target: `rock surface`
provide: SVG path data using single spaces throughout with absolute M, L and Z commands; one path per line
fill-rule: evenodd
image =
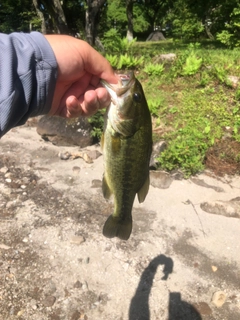
M 51 141 L 54 145 L 63 146 L 69 146 L 76 145 L 82 147 L 86 147 L 92 143 L 92 139 L 90 135 L 91 127 L 86 118 L 71 119 L 67 119 L 59 117 L 44 116 L 40 118 L 37 124 L 37 131 L 39 135 L 41 135 L 44 140 Z
M 107 201 L 102 197 L 101 182 L 103 171 L 103 160 L 102 155 L 89 164 L 81 158 L 61 160 L 57 154 L 68 152 L 72 154 L 79 152 L 79 147 L 59 147 L 41 139 L 34 127 L 21 127 L 13 130 L 1 139 L 0 146 L 0 320 L 77 320 L 81 319 L 116 320 L 174 320 L 178 319 L 191 320 L 231 320 L 240 319 L 240 250 L 239 237 L 240 219 L 210 214 L 201 209 L 200 204 L 204 202 L 228 201 L 239 197 L 240 177 L 229 177 L 216 179 L 206 174 L 199 175 L 198 179 L 205 182 L 204 186 L 197 184 L 190 180 L 173 180 L 167 189 L 161 189 L 151 186 L 146 201 L 142 205 L 135 201 L 133 211 L 133 233 L 128 241 L 103 238 L 102 227 L 108 215 L 112 213 L 113 207 L 112 201 Z M 223 291 L 226 299 L 221 307 L 217 307 L 212 300 L 214 293 Z M 89 150 L 99 150 L 99 146 L 90 146 Z M 217 192 L 220 187 L 223 191 Z
M 162 54 L 158 55 L 153 59 L 154 63 L 160 63 L 164 62 L 168 63 L 169 61 L 169 63 L 174 61 L 177 57 L 178 56 L 174 53 L 165 53 L 167 54 Z
M 212 298 L 212 302 L 215 306 L 219 308 L 222 307 L 222 306 L 225 302 L 227 297 L 226 296 L 225 292 L 221 291 L 218 291 L 214 293 Z
M 240 218 L 240 198 L 238 197 L 233 199 L 232 199 L 229 201 L 220 201 L 222 200 L 204 202 L 200 204 L 201 209 L 209 213 L 220 215 L 227 217 Z

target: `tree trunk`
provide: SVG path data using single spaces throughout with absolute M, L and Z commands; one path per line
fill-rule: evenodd
M 106 1 L 107 0 L 86 0 L 87 7 L 85 15 L 86 20 L 85 27 L 86 38 L 87 42 L 91 45 L 94 45 L 97 35 L 97 18 L 100 11 L 100 10 Z
M 204 23 L 204 25 L 205 31 L 209 39 L 213 40 L 214 38 L 214 37 L 211 32 L 210 29 L 211 29 L 211 25 L 209 25 L 209 21 L 211 20 L 207 17 L 206 16 Z
M 65 34 L 69 34 L 69 27 L 68 29 L 66 18 L 61 4 L 59 0 L 53 0 L 53 7 L 55 15 L 55 20 L 56 26 L 58 29 L 58 33 Z
M 70 33 L 67 24 L 64 12 L 61 4 L 59 0 L 33 0 L 33 2 L 37 2 L 39 11 L 43 14 L 44 14 L 40 9 L 39 6 L 39 1 L 44 9 L 44 11 L 47 18 L 47 22 L 48 28 L 47 32 L 57 33 L 62 34 L 68 34 Z
M 39 7 L 38 0 L 33 0 L 33 4 L 37 13 L 37 14 L 41 21 L 41 32 L 44 34 L 48 33 L 47 32 L 46 27 L 46 23 L 43 12 L 41 11 Z
M 128 23 L 127 35 L 126 36 L 129 42 L 133 40 L 133 0 L 126 0 L 126 11 Z
M 208 25 L 206 24 L 203 26 L 205 27 L 205 31 L 209 39 L 214 40 L 214 36 L 212 34 Z

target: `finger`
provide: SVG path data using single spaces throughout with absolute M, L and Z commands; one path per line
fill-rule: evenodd
M 107 90 L 105 88 L 101 87 L 99 89 L 98 87 L 95 91 L 97 95 L 97 98 L 99 102 L 99 109 L 107 108 L 110 105 L 111 101 L 111 97 Z
M 79 100 L 74 96 L 69 96 L 66 100 L 66 105 L 64 109 L 63 107 L 63 111 L 61 115 L 61 116 L 69 118 L 78 117 L 82 116 L 83 112 L 81 104 Z
M 110 83 L 117 83 L 118 79 L 111 66 L 107 59 L 106 59 L 99 53 L 89 45 L 86 42 L 85 45 L 83 52 L 83 57 L 85 70 L 90 73 L 97 76 L 98 77 L 103 79 Z
M 100 103 L 98 99 L 97 94 L 95 90 L 90 90 L 86 92 L 84 96 L 84 100 L 82 104 L 83 115 L 88 116 L 90 116 L 94 114 L 98 111 L 100 107 Z
M 77 117 L 82 116 L 90 116 L 97 112 L 100 106 L 100 104 L 98 100 L 97 93 L 93 90 L 88 90 L 90 91 L 86 92 L 84 96 L 83 95 L 78 98 L 78 100 L 75 96 L 71 96 L 67 98 L 66 102 L 66 106 L 61 114 L 61 116 L 69 118 Z

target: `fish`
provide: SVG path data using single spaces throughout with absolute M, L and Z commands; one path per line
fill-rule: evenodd
M 104 127 L 101 142 L 104 160 L 104 173 L 102 183 L 102 191 L 105 199 L 109 199 L 113 194 L 114 200 L 114 212 L 107 219 L 103 227 L 103 235 L 108 238 L 112 238 L 117 237 L 122 240 L 128 240 L 132 231 L 132 209 L 135 198 L 137 194 L 139 203 L 143 202 L 149 190 L 149 163 L 152 150 L 152 125 L 151 116 L 142 86 L 132 71 L 128 74 L 122 74 L 118 75 L 119 80 L 117 84 L 110 84 L 103 80 L 101 80 L 102 85 L 107 89 L 111 97 L 111 104 L 107 109 L 105 114 Z

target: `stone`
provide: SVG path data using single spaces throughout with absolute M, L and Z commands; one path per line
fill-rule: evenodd
M 173 62 L 177 57 L 175 53 L 168 53 L 166 54 L 161 54 L 156 56 L 153 61 L 155 63 L 169 62 Z
M 212 271 L 215 272 L 219 269 L 215 266 L 212 266 Z
M 73 236 L 70 241 L 71 244 L 74 244 L 79 245 L 85 241 L 84 237 L 82 236 Z
M 88 155 L 91 159 L 95 160 L 101 156 L 103 154 L 97 150 L 86 150 L 86 151 Z
M 219 308 L 225 303 L 226 299 L 227 296 L 226 296 L 225 292 L 221 291 L 218 291 L 214 293 L 212 297 L 212 302 L 215 306 Z
M 46 307 L 52 307 L 54 304 L 56 300 L 56 297 L 54 296 L 49 295 L 51 296 L 46 296 L 42 302 L 42 304 Z
M 6 246 L 8 245 L 2 244 L 0 242 L 0 249 L 7 250 L 11 248 L 12 247 Z
M 73 287 L 78 289 L 82 287 L 82 283 L 78 280 L 74 283 Z
M 182 171 L 177 169 L 176 169 L 172 171 L 171 174 L 172 178 L 175 180 L 182 180 L 184 179 L 184 175 Z
M 200 314 L 201 315 L 211 315 L 212 313 L 212 311 L 208 304 L 205 302 L 201 302 L 193 304 L 194 308 L 196 308 L 196 309 Z
M 169 173 L 162 171 L 150 171 L 150 184 L 154 187 L 162 189 L 166 189 L 169 188 L 174 179 L 173 179 Z
M 210 188 L 216 191 L 217 192 L 224 192 L 224 189 L 220 187 L 215 186 L 207 184 L 203 179 L 199 179 L 195 177 L 192 177 L 190 180 L 195 184 L 206 188 Z
M 86 147 L 92 144 L 91 130 L 92 128 L 90 124 L 86 118 L 82 117 L 74 119 L 69 119 L 53 116 L 42 116 L 37 125 L 37 133 L 42 136 L 43 140 L 50 141 L 55 145 L 62 146 L 71 146 L 76 145 L 82 147 L 80 148 Z
M 1 173 L 6 174 L 8 172 L 8 168 L 4 166 L 5 167 L 1 167 L 0 170 Z
M 68 160 L 71 156 L 72 155 L 68 152 L 60 152 L 59 151 L 58 156 L 61 160 Z
M 75 165 L 72 169 L 73 173 L 76 175 L 78 175 L 80 172 L 80 167 L 76 166 Z
M 94 179 L 93 181 L 92 179 L 91 188 L 101 188 L 102 186 L 102 181 L 98 179 Z
M 160 155 L 166 148 L 167 145 L 165 141 L 159 141 L 153 145 L 153 148 L 151 156 L 149 165 L 150 169 L 157 169 L 159 163 L 157 159 Z
M 240 78 L 236 76 L 231 76 L 231 75 L 227 77 L 227 79 L 231 84 L 233 87 L 234 88 L 236 88 L 238 86 L 239 80 Z
M 240 200 L 238 200 L 238 198 L 227 201 L 220 201 L 222 200 L 214 201 L 204 202 L 200 204 L 201 209 L 208 213 L 220 215 L 227 217 L 229 217 L 240 218 Z

